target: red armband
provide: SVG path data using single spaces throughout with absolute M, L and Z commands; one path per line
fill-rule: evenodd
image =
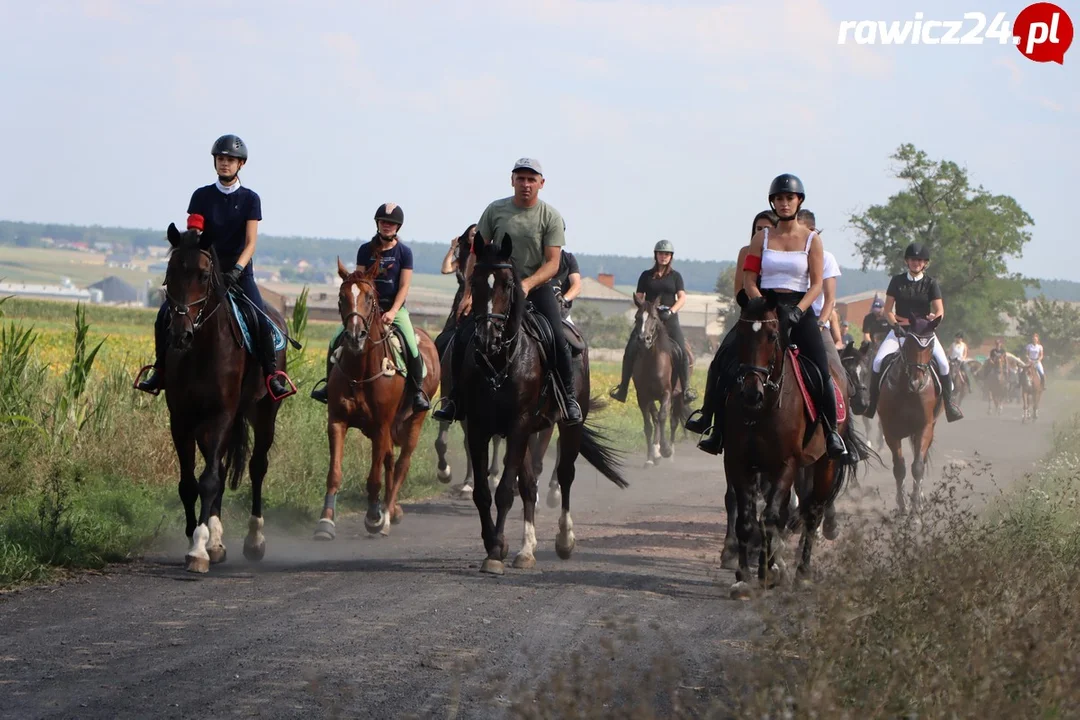
M 743 270 L 753 272 L 760 274 L 762 264 L 761 257 L 747 254 L 744 263 Z
M 191 230 L 204 231 L 204 217 L 200 214 L 189 214 L 187 221 L 187 229 Z

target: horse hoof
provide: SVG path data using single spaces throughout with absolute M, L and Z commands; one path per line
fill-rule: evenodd
M 209 557 L 201 557 L 190 555 L 185 556 L 185 570 L 189 572 L 200 573 L 208 573 L 210 566 L 210 561 Z
M 459 492 L 463 496 L 472 496 L 473 492 L 473 486 L 467 483 L 461 487 Z
M 480 572 L 488 574 L 499 575 L 504 575 L 504 564 L 502 561 L 491 558 L 487 558 L 482 564 L 480 568 Z
M 838 527 L 835 518 L 831 518 L 827 517 L 824 521 L 821 528 L 822 533 L 825 539 L 832 541 L 838 537 Z
M 653 468 L 656 463 L 651 459 L 650 459 L 645 462 L 644 467 L 647 468 Z
M 746 600 L 750 599 L 752 592 L 751 586 L 746 582 L 740 580 L 733 584 L 730 591 L 730 598 L 736 600 Z
M 336 535 L 336 529 L 334 521 L 330 519 L 324 518 L 318 521 L 316 529 L 312 538 L 317 541 L 331 541 L 335 539 Z
M 392 524 L 400 524 L 404 516 L 404 512 L 400 505 L 395 505 L 395 507 L 390 520 Z
M 813 582 L 811 576 L 810 571 L 800 566 L 797 570 L 795 584 L 799 589 L 807 589 L 813 586 Z
M 665 448 L 661 448 L 661 456 L 664 458 L 671 458 L 673 454 L 673 450 L 670 446 Z
M 226 559 L 226 548 L 222 546 L 207 548 L 207 552 L 209 557 L 209 562 L 213 564 L 223 563 Z
M 558 508 L 561 504 L 561 489 L 557 487 L 550 488 L 547 497 L 547 506 L 552 509 Z
M 536 563 L 535 557 L 532 555 L 527 555 L 523 553 L 520 553 L 515 556 L 513 563 L 513 567 L 517 569 L 530 569 L 534 567 Z
M 437 477 L 440 482 L 444 484 L 449 484 L 452 480 L 452 470 L 450 465 L 448 464 L 445 469 L 439 469 L 437 472 Z
M 265 540 L 256 544 L 250 544 L 245 541 L 243 553 L 246 560 L 253 562 L 258 562 L 262 561 L 265 555 L 266 547 Z
M 736 551 L 724 551 L 721 556 L 720 568 L 724 569 L 733 570 L 738 570 L 738 556 Z
M 576 545 L 576 540 L 572 534 L 567 538 L 557 537 L 556 542 L 556 551 L 559 558 L 565 560 L 569 560 Z
M 377 519 L 371 519 L 366 513 L 364 519 L 364 526 L 368 533 L 373 535 L 378 534 L 382 531 L 384 524 L 384 514 L 380 513 Z

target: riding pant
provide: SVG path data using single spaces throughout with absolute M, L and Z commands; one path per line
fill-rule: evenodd
M 533 288 L 527 296 L 528 301 L 542 314 L 547 318 L 553 333 L 556 351 L 556 368 L 564 383 L 568 384 L 572 383 L 573 375 L 571 352 L 562 322 L 562 318 L 557 299 L 550 283 L 544 283 Z
M 879 372 L 884 358 L 890 354 L 899 350 L 903 343 L 903 339 L 897 338 L 894 332 L 890 331 L 880 345 L 873 361 L 872 368 L 873 372 Z M 948 375 L 950 370 L 949 362 L 944 349 L 938 341 L 935 335 L 932 351 L 932 356 L 939 372 L 939 376 L 944 377 Z
M 832 430 L 837 428 L 837 411 L 826 345 L 817 323 L 817 317 L 812 308 L 808 308 L 796 326 L 790 329 L 791 342 L 798 346 L 800 354 L 807 356 L 821 373 L 824 383 L 822 397 L 818 399 L 822 414 Z M 779 293 L 778 302 L 782 305 L 796 305 L 802 298 L 804 293 Z
M 1036 361 L 1031 361 L 1035 366 L 1041 378 L 1045 378 L 1045 374 L 1041 360 L 1034 360 Z

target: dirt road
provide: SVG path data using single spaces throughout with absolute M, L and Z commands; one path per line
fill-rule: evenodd
M 533 686 L 577 651 L 599 657 L 609 617 L 636 617 L 637 637 L 615 661 L 648 656 L 671 643 L 687 666 L 683 685 L 715 691 L 714 662 L 739 648 L 758 625 L 752 607 L 727 599 L 732 573 L 718 569 L 723 517 L 723 475 L 720 461 L 683 444 L 672 463 L 643 471 L 643 452 L 628 457 L 630 490 L 620 491 L 582 463 L 572 495 L 577 548 L 571 561 L 559 561 L 553 548 L 558 511 L 539 507 L 537 569 L 492 577 L 477 572 L 483 556 L 477 516 L 471 500 L 452 497 L 406 506 L 406 517 L 389 538 L 369 537 L 358 518 L 342 522 L 334 544 L 315 544 L 306 537 L 287 537 L 268 524 L 268 558 L 257 567 L 242 560 L 240 527 L 225 527 L 230 559 L 203 577 L 182 571 L 183 540 L 140 562 L 77 581 L 9 594 L 0 599 L 0 716 L 7 718 L 325 717 L 340 709 L 345 717 L 445 716 L 452 705 L 459 707 L 458 717 L 502 717 L 517 690 Z M 995 480 L 1003 484 L 1025 470 L 1046 451 L 1054 408 L 1048 406 L 1037 426 L 1019 424 L 1019 409 L 1010 405 L 1002 418 L 986 418 L 984 404 L 969 399 L 964 422 L 939 425 L 932 482 L 946 461 L 980 456 L 992 464 Z M 894 495 L 891 472 L 879 469 L 863 480 L 860 512 L 874 506 L 873 488 L 889 503 Z M 520 501 L 509 523 L 512 555 L 521 545 Z

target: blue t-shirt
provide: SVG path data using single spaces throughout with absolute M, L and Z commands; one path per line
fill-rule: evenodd
M 246 225 L 249 220 L 262 221 L 261 201 L 257 193 L 243 186 L 229 194 L 222 193 L 214 183 L 197 189 L 192 195 L 188 209 L 188 214 L 201 214 L 205 220 L 204 232 L 211 236 L 213 246 L 226 269 L 232 265 L 242 253 L 246 243 Z
M 395 246 L 382 252 L 380 267 L 375 277 L 375 284 L 379 299 L 380 308 L 386 312 L 393 304 L 398 292 L 401 270 L 413 270 L 413 255 L 411 249 L 398 240 Z M 381 245 L 381 241 L 377 237 L 359 247 L 355 264 L 360 268 L 368 268 L 372 261 L 377 244 Z

